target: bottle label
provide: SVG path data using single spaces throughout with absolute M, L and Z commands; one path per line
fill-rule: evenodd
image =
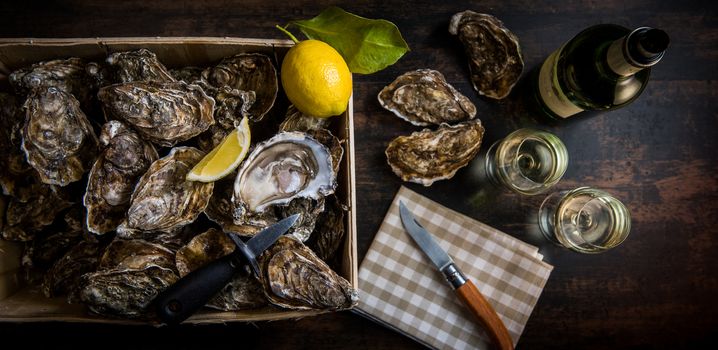
M 584 110 L 577 106 L 568 99 L 558 83 L 557 66 L 559 54 L 563 48 L 563 46 L 551 54 L 544 62 L 540 70 L 538 81 L 538 86 L 541 98 L 546 106 L 555 114 L 563 118 L 570 117 Z
M 621 39 L 614 41 L 610 46 L 607 52 L 607 62 L 610 69 L 617 74 L 623 76 L 629 76 L 633 75 L 644 68 L 638 67 L 628 62 L 623 52 L 624 42 L 625 44 L 625 38 L 621 38 Z

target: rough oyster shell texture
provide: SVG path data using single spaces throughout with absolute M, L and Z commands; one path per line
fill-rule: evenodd
M 185 141 L 207 130 L 214 122 L 213 112 L 215 104 L 214 100 L 206 94 L 200 86 L 181 82 L 156 83 L 152 82 L 133 82 L 129 83 L 111 85 L 100 89 L 98 95 L 107 116 L 122 120 L 130 125 L 144 138 L 162 146 L 170 147 L 181 141 Z
M 220 144 L 228 134 L 238 126 L 242 118 L 249 115 L 249 109 L 254 103 L 256 99 L 256 94 L 252 91 L 246 91 L 234 89 L 227 86 L 215 90 L 213 95 L 215 102 L 214 114 L 215 124 L 211 125 L 208 130 L 200 135 L 197 140 L 199 148 L 207 152 L 211 151 L 214 147 Z
M 83 240 L 73 247 L 48 270 L 44 277 L 42 287 L 43 293 L 48 297 L 65 294 L 77 288 L 78 288 L 82 275 L 95 270 L 99 262 L 100 250 L 100 244 L 96 241 L 89 241 Z
M 0 93 L 0 147 L 3 151 L 0 155 L 0 167 L 4 170 L 0 172 L 0 184 L 5 195 L 18 195 L 18 187 L 22 187 L 23 179 L 28 171 L 33 170 L 27 162 L 25 155 L 22 149 L 22 141 L 21 130 L 24 125 L 25 119 L 25 113 L 23 113 L 19 99 L 13 95 L 5 93 Z
M 85 172 L 89 170 L 98 152 L 98 141 L 88 120 L 80 108 L 79 103 L 73 96 L 54 87 L 42 87 L 32 91 L 25 104 L 27 114 L 25 124 L 22 130 L 23 141 L 22 146 L 29 163 L 37 172 L 43 183 L 65 186 L 72 182 L 80 180 Z
M 409 136 L 400 136 L 391 141 L 385 152 L 388 162 L 395 174 L 404 180 L 413 182 L 428 186 L 438 180 L 449 179 L 461 168 L 465 166 L 475 157 L 479 150 L 483 136 L 484 129 L 479 120 L 472 120 L 451 126 L 447 124 L 442 125 L 435 131 L 427 129 L 413 133 Z
M 499 99 L 505 98 L 519 79 L 524 65 L 517 36 L 507 29 L 501 21 L 491 15 L 478 13 L 469 10 L 452 15 L 449 27 L 449 32 L 457 36 L 464 46 L 466 53 L 469 58 L 469 65 L 471 73 L 471 79 L 475 90 L 480 94 L 490 98 Z
M 138 134 L 119 121 L 110 121 L 103 126 L 100 138 L 101 143 L 104 148 L 90 171 L 87 188 L 84 197 L 84 204 L 87 209 L 87 224 L 89 231 L 98 234 L 103 234 L 114 230 L 122 222 L 129 207 L 131 194 L 139 177 L 144 174 L 152 162 L 158 159 L 158 155 L 152 144 L 141 139 Z
M 341 204 L 336 196 L 327 196 L 324 207 L 324 211 L 320 213 L 316 220 L 317 224 L 310 238 L 306 243 L 317 255 L 320 258 L 326 262 L 331 261 L 336 255 L 340 248 L 345 236 L 344 219 L 344 214 L 347 209 Z
M 285 117 L 279 127 L 279 131 L 308 131 L 327 127 L 331 118 L 319 118 L 307 115 L 298 110 L 294 105 L 290 105 L 287 110 Z
M 220 225 L 223 231 L 236 233 L 245 237 L 250 237 L 254 235 L 264 227 L 258 225 L 242 224 L 238 225 L 234 223 L 232 197 L 234 189 L 234 184 L 236 176 L 236 171 L 226 177 L 214 182 L 215 185 L 212 196 L 204 212 L 207 217 L 212 221 Z M 278 221 L 276 220 L 269 220 L 272 222 Z
M 25 68 L 19 69 L 11 73 L 9 77 L 9 81 L 16 91 L 23 95 L 29 94 L 32 90 L 49 87 L 53 87 L 72 95 L 80 102 L 83 107 L 89 107 L 91 98 L 96 87 L 94 71 L 88 71 L 85 61 L 79 58 L 70 58 L 62 60 L 54 60 L 37 63 Z
M 31 241 L 42 228 L 51 224 L 59 213 L 73 204 L 66 198 L 66 194 L 61 189 L 48 185 L 43 184 L 38 181 L 33 182 L 27 196 L 24 202 L 21 198 L 15 197 L 11 197 L 8 201 L 2 233 L 2 238 L 7 240 L 18 241 Z
M 272 304 L 285 308 L 294 309 L 308 309 L 339 310 L 351 308 L 358 302 L 358 292 L 352 288 L 350 283 L 336 273 L 307 247 L 298 240 L 290 236 L 281 236 L 276 243 L 264 252 L 259 258 L 260 274 L 266 296 Z
M 331 154 L 327 147 L 305 133 L 297 132 L 281 132 L 270 139 L 257 145 L 242 164 L 235 181 L 232 201 L 234 205 L 234 220 L 236 224 L 247 223 L 247 217 L 263 212 L 272 205 L 285 205 L 296 198 L 309 198 L 316 199 L 333 193 L 336 186 L 336 174 L 333 169 Z
M 251 106 L 248 111 L 250 120 L 256 122 L 260 121 L 269 110 L 273 107 L 278 91 L 278 82 L 276 70 L 270 58 L 264 54 L 254 53 L 242 53 L 222 60 L 219 64 L 214 67 L 206 69 L 202 74 L 202 79 L 218 89 L 227 86 L 233 89 L 245 91 L 254 91 L 256 96 L 256 100 Z
M 106 62 L 114 68 L 117 82 L 124 83 L 138 81 L 169 82 L 174 82 L 175 80 L 167 69 L 157 58 L 156 54 L 146 49 L 140 49 L 135 51 L 119 52 L 109 55 Z
M 446 81 L 445 77 L 439 71 L 428 69 L 420 69 L 402 74 L 380 92 L 378 98 L 381 105 L 399 117 L 417 126 L 426 126 L 432 124 L 438 125 L 442 123 L 447 123 L 451 124 L 471 119 L 475 117 L 477 111 L 475 105 Z
M 127 213 L 127 218 L 117 229 L 119 236 L 123 238 L 138 238 L 146 236 L 152 236 L 154 232 L 160 232 L 171 233 L 195 220 L 199 214 L 205 210 L 213 191 L 214 184 L 190 181 L 184 179 L 194 165 L 204 156 L 203 152 L 191 147 L 174 147 L 168 155 L 152 163 L 149 168 L 139 180 L 131 197 L 131 203 Z

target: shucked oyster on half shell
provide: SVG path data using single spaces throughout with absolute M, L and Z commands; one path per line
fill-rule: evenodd
M 158 155 L 152 144 L 144 140 L 134 131 L 119 121 L 113 120 L 104 125 L 101 133 L 100 140 L 104 148 L 90 171 L 87 188 L 84 197 L 84 204 L 87 209 L 87 225 L 90 232 L 101 234 L 112 231 L 122 222 L 129 207 L 131 194 L 139 177 L 149 168 L 150 164 L 158 159 Z
M 152 82 L 130 82 L 132 83 L 116 84 L 100 89 L 98 96 L 108 117 L 119 119 L 131 125 L 144 138 L 158 145 L 170 147 L 181 141 L 185 141 L 207 130 L 214 122 L 213 112 L 215 104 L 215 100 L 208 96 L 200 86 L 181 82 L 156 83 Z
M 171 235 L 183 226 L 193 222 L 201 212 L 205 210 L 213 191 L 214 183 L 206 183 L 185 180 L 186 176 L 195 164 L 200 161 L 204 153 L 192 147 L 174 147 L 168 155 L 152 163 L 149 168 L 139 180 L 131 197 L 130 206 L 127 212 L 127 217 L 117 229 L 118 236 L 127 239 L 149 237 L 155 236 L 159 233 L 167 233 Z
M 54 87 L 46 87 L 33 90 L 25 103 L 26 113 L 26 120 L 22 132 L 23 141 L 22 146 L 29 163 L 37 171 L 43 183 L 65 186 L 72 182 L 80 180 L 85 172 L 89 170 L 98 152 L 98 141 L 88 120 L 80 108 L 79 103 L 72 95 Z
M 114 67 L 115 71 L 117 82 L 124 83 L 136 81 L 171 82 L 176 81 L 167 69 L 157 58 L 156 54 L 146 49 L 141 49 L 133 51 L 121 52 L 114 53 L 108 56 L 107 63 Z
M 305 133 L 297 132 L 281 132 L 268 140 L 258 144 L 243 163 L 235 180 L 233 198 L 235 224 L 246 223 L 247 217 L 263 212 L 272 205 L 285 205 L 295 198 L 307 198 L 318 199 L 334 192 L 336 185 L 336 175 L 332 166 L 332 157 L 327 147 Z
M 426 126 L 432 124 L 438 125 L 442 123 L 456 123 L 474 118 L 477 112 L 474 104 L 447 82 L 442 74 L 436 70 L 420 69 L 405 73 L 398 77 L 389 85 L 382 89 L 378 96 L 378 100 L 383 107 L 405 120 L 417 126 Z
M 388 162 L 395 174 L 405 181 L 409 181 L 429 186 L 435 181 L 451 178 L 461 168 L 465 166 L 475 157 L 479 150 L 483 136 L 484 130 L 480 120 L 476 119 L 451 126 L 447 124 L 442 125 L 435 131 L 427 129 L 413 133 L 409 136 L 400 136 L 391 141 L 385 152 Z
M 450 34 L 457 35 L 463 44 L 469 60 L 469 67 L 474 88 L 479 94 L 496 99 L 501 99 L 507 96 L 520 77 L 524 65 L 517 36 L 507 29 L 502 22 L 495 17 L 487 14 L 482 14 L 467 10 L 456 14 L 451 18 L 449 29 Z

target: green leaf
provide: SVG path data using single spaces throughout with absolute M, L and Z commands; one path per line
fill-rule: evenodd
M 337 50 L 346 61 L 351 72 L 363 74 L 370 74 L 381 70 L 393 64 L 407 52 L 409 48 L 398 29 L 393 23 L 385 20 L 368 19 L 349 13 L 338 7 L 329 7 L 317 16 L 308 20 L 294 21 L 290 23 L 295 25 L 310 39 L 315 39 L 325 42 Z

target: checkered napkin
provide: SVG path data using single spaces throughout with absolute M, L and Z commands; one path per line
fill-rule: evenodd
M 448 252 L 456 264 L 477 287 L 498 313 L 516 344 L 552 270 L 552 266 L 542 261 L 543 256 L 538 253 L 538 249 L 477 221 L 451 210 L 403 187 L 396 196 L 359 269 L 360 302 L 355 312 L 396 330 L 431 348 L 444 349 L 489 349 L 488 337 L 476 322 L 474 317 L 463 305 L 443 277 L 405 231 L 399 216 L 399 200 L 403 201 L 422 226 L 432 233 L 438 244 Z

